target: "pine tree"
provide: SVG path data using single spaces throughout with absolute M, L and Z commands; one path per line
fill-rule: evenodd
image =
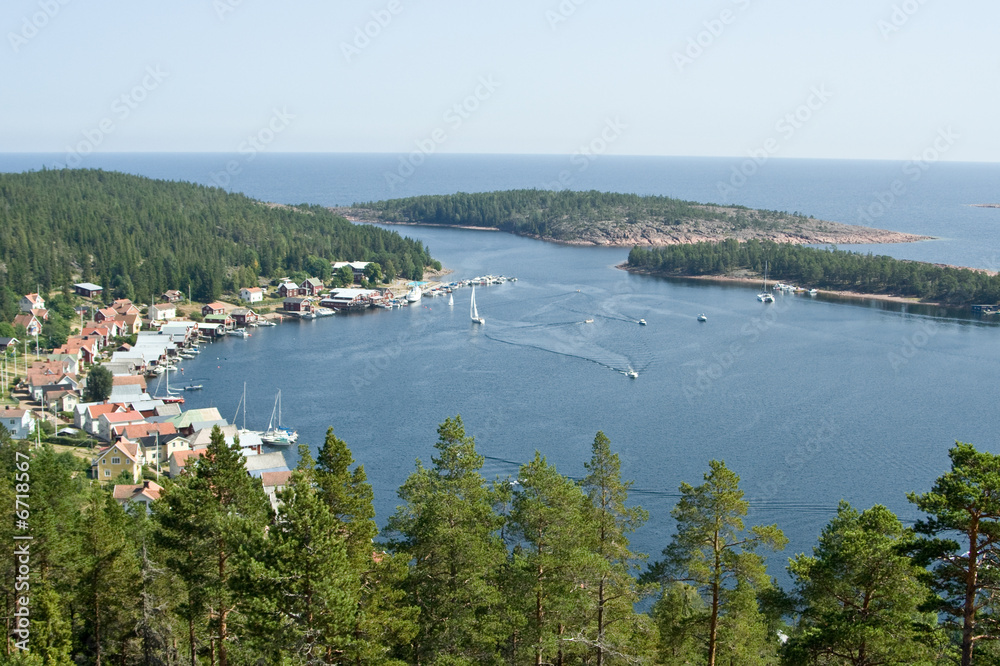
M 925 572 L 906 556 L 899 554 L 900 546 L 912 540 L 912 531 L 904 528 L 897 517 L 885 507 L 877 505 L 859 514 L 846 502 L 841 502 L 837 515 L 823 530 L 812 556 L 801 554 L 791 560 L 789 566 L 804 606 L 798 630 L 788 646 L 790 652 L 858 666 L 929 663 L 934 655 L 922 642 L 930 633 L 922 624 L 918 607 L 931 594 L 919 578 Z
M 596 579 L 588 585 L 594 617 L 595 631 L 593 642 L 597 666 L 603 666 L 607 655 L 636 655 L 641 647 L 636 636 L 648 636 L 656 629 L 648 624 L 648 618 L 635 614 L 634 605 L 652 592 L 652 587 L 640 588 L 635 576 L 639 564 L 647 556 L 630 551 L 628 536 L 648 520 L 648 513 L 640 507 L 628 507 L 626 504 L 632 481 L 622 481 L 619 456 L 611 452 L 610 441 L 602 432 L 597 432 L 593 443 L 591 460 L 584 465 L 589 474 L 582 480 L 582 488 L 587 494 L 590 504 L 587 527 L 593 534 L 594 547 L 599 559 Z
M 122 657 L 126 649 L 126 642 L 134 626 L 134 605 L 132 596 L 139 583 L 138 563 L 133 543 L 129 540 L 126 528 L 127 517 L 123 508 L 110 495 L 97 486 L 92 486 L 83 518 L 80 524 L 80 541 L 81 547 L 77 576 L 77 596 L 80 606 L 84 654 L 97 666 L 117 652 Z
M 987 452 L 979 452 L 970 444 L 957 442 L 949 452 L 951 470 L 937 479 L 929 492 L 923 494 L 909 493 L 907 498 L 929 517 L 916 523 L 915 532 L 926 536 L 916 544 L 918 562 L 933 566 L 932 589 L 940 596 L 936 609 L 950 619 L 950 624 L 961 631 L 961 666 L 972 665 L 975 645 L 980 640 L 996 640 L 1000 627 L 1000 617 L 993 612 L 997 603 L 996 591 L 1000 585 L 1000 456 Z
M 534 665 L 567 663 L 570 654 L 584 652 L 580 638 L 587 618 L 581 611 L 588 606 L 586 582 L 593 578 L 592 571 L 599 566 L 592 555 L 597 536 L 588 530 L 585 521 L 589 507 L 588 499 L 576 483 L 561 475 L 537 451 L 534 460 L 519 469 L 519 491 L 515 496 L 510 521 L 511 532 L 523 548 L 520 560 L 522 574 L 530 591 L 531 605 L 525 609 L 527 617 L 525 635 Z
M 505 548 L 497 534 L 502 522 L 492 509 L 492 497 L 480 472 L 484 459 L 476 452 L 474 438 L 466 436 L 461 418 L 457 416 L 439 425 L 433 469 L 424 468 L 418 459 L 416 468 L 398 492 L 404 503 L 390 519 L 386 530 L 392 550 L 410 559 L 411 567 L 407 588 L 411 602 L 419 608 L 418 630 L 409 650 L 410 661 L 421 664 L 496 664 L 498 646 L 509 633 L 498 610 L 504 603 L 495 577 L 505 558 Z
M 713 460 L 701 486 L 693 487 L 684 482 L 680 487 L 681 498 L 672 513 L 676 523 L 676 533 L 671 543 L 662 551 L 666 558 L 653 567 L 651 576 L 662 580 L 687 582 L 696 586 L 708 604 L 707 664 L 714 666 L 718 647 L 719 619 L 726 611 L 726 592 L 744 583 L 758 590 L 769 587 L 763 558 L 755 552 L 760 546 L 780 551 L 788 541 L 777 526 L 756 526 L 745 531 L 743 520 L 749 508 L 738 485 L 739 477 L 727 468 L 723 462 Z
M 228 649 L 237 628 L 232 625 L 233 612 L 250 597 L 250 592 L 236 585 L 241 578 L 236 575 L 251 553 L 262 550 L 263 533 L 269 519 L 270 508 L 260 481 L 248 476 L 238 442 L 227 446 L 222 430 L 215 426 L 205 453 L 194 465 L 194 475 L 187 484 L 173 487 L 163 496 L 155 513 L 159 526 L 158 543 L 169 551 L 167 566 L 181 579 L 187 598 L 178 608 L 188 625 L 191 660 L 195 661 L 198 625 L 208 616 L 212 637 L 209 647 L 221 666 L 229 666 Z
M 347 557 L 354 574 L 353 589 L 357 604 L 354 614 L 351 639 L 344 646 L 345 662 L 359 664 L 384 664 L 394 647 L 408 643 L 415 634 L 418 609 L 407 604 L 403 587 L 407 569 L 405 557 L 376 552 L 373 542 L 378 533 L 374 520 L 373 493 L 363 466 L 359 465 L 352 471 L 353 458 L 347 444 L 335 436 L 331 427 L 319 452 L 315 471 L 316 485 L 321 499 L 329 508 L 336 523 L 336 529 L 345 542 Z M 307 459 L 300 453 L 300 460 Z
M 278 655 L 294 656 L 301 664 L 340 664 L 353 627 L 353 617 L 357 606 L 355 576 L 349 564 L 343 534 L 329 508 L 323 501 L 316 487 L 313 461 L 307 450 L 287 486 L 278 493 L 279 505 L 277 516 L 268 534 L 260 564 L 254 571 L 259 591 L 267 597 L 272 607 L 272 629 L 265 637 Z

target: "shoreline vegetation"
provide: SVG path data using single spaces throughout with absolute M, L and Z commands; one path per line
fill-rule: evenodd
M 799 244 L 889 244 L 928 240 L 932 237 L 819 220 L 797 213 L 691 202 L 665 197 L 587 191 L 511 190 L 481 193 L 423 196 L 355 204 L 349 207 L 332 207 L 330 211 L 353 222 L 447 227 L 504 231 L 526 237 L 567 244 L 615 247 L 678 245 L 731 238 Z
M 787 244 L 729 239 L 719 243 L 703 242 L 685 246 L 669 246 L 654 248 L 633 247 L 627 262 L 617 267 L 631 272 L 663 277 L 752 284 L 760 284 L 767 265 L 769 280 L 792 283 L 842 297 L 945 307 L 959 307 L 1000 302 L 1000 275 L 991 271 L 896 259 L 891 257 L 832 249 L 820 249 Z

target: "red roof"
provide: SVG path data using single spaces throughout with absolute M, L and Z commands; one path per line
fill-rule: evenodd
M 151 480 L 147 480 L 140 484 L 133 485 L 129 484 L 119 484 L 114 486 L 113 495 L 114 499 L 121 501 L 136 499 L 142 495 L 152 500 L 158 500 L 163 489 L 160 485 Z
M 130 410 L 130 411 L 111 413 L 105 414 L 107 421 L 112 424 L 116 424 L 131 421 L 143 421 L 145 417 L 139 412 Z
M 287 484 L 292 474 L 292 471 L 275 471 L 271 472 L 263 472 L 260 478 L 264 487 L 283 486 Z

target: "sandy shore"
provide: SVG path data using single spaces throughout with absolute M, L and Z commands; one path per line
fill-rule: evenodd
M 641 269 L 630 268 L 627 263 L 623 263 L 615 267 L 633 273 L 668 278 L 728 284 L 761 285 L 761 277 L 715 276 L 706 275 L 700 276 L 667 275 L 658 272 Z M 850 299 L 863 300 L 877 300 L 887 302 L 955 308 L 959 306 L 923 301 L 914 297 L 904 297 L 887 294 L 876 294 L 848 291 L 818 289 L 819 294 L 831 295 Z

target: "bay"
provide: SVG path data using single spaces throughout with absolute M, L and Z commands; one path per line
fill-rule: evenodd
M 397 489 L 419 458 L 429 464 L 438 422 L 460 413 L 487 461 L 487 477 L 511 475 L 539 449 L 565 474 L 581 477 L 595 432 L 603 429 L 622 458 L 624 476 L 636 480 L 632 497 L 652 512 L 650 522 L 635 538 L 637 548 L 656 555 L 673 530 L 669 514 L 682 480 L 696 485 L 714 457 L 736 470 L 752 503 L 750 522 L 779 524 L 792 539 L 786 555 L 808 550 L 842 498 L 862 509 L 881 502 L 909 521 L 918 517 L 905 500 L 906 491 L 923 491 L 948 467 L 947 450 L 958 439 L 995 452 L 998 421 L 993 381 L 1000 369 L 997 326 L 964 313 L 786 295 L 770 306 L 755 301 L 757 288 L 649 278 L 617 270 L 628 249 L 569 247 L 484 231 L 408 227 L 398 230 L 425 243 L 456 279 L 489 273 L 518 276 L 518 282 L 477 289 L 477 304 L 487 323 L 481 328 L 468 321 L 468 289 L 457 290 L 453 309 L 442 299 L 426 299 L 417 307 L 290 323 L 209 345 L 198 359 L 187 361 L 181 381 L 205 384 L 203 392 L 187 392 L 187 408 L 214 405 L 231 419 L 246 381 L 250 428 L 265 427 L 278 388 L 282 391 L 283 416 L 315 450 L 329 426 L 348 443 L 372 480 L 380 525 L 394 509 Z M 580 172 L 567 156 L 432 156 L 391 192 L 384 175 L 398 166 L 399 156 L 260 155 L 232 177 L 229 187 L 266 200 L 335 205 L 399 195 L 546 186 L 568 170 L 573 188 L 663 194 L 701 201 L 718 200 L 741 159 L 600 158 Z M 969 206 L 991 201 L 998 165 L 935 164 L 910 181 L 903 163 L 774 160 L 728 194 L 732 202 L 853 223 L 899 178 L 907 188 L 874 220 L 874 226 L 937 236 L 939 241 L 868 248 L 895 256 L 991 268 L 1000 254 L 995 210 Z M 210 184 L 230 155 L 93 155 L 85 165 Z M 3 155 L 0 170 L 42 168 L 49 156 Z M 771 574 L 782 577 L 783 555 L 772 559 Z

